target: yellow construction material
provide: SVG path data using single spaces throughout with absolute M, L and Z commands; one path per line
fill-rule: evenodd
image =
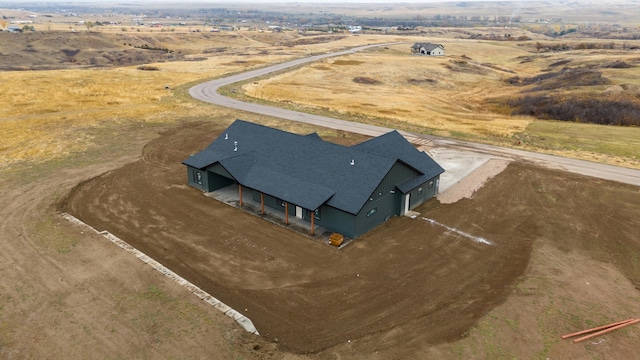
M 333 233 L 329 238 L 330 244 L 335 246 L 339 246 L 343 243 L 344 239 L 343 235 L 338 233 Z

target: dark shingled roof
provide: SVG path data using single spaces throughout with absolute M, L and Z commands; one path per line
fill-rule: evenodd
M 324 203 L 352 214 L 357 214 L 386 175 L 398 160 L 408 165 L 422 174 L 404 184 L 398 184 L 401 191 L 410 190 L 413 183 L 417 182 L 414 187 L 443 172 L 442 168 L 424 153 L 417 150 L 395 131 L 351 147 L 347 147 L 323 141 L 316 135 L 299 135 L 240 120 L 237 120 L 204 150 L 184 160 L 183 164 L 199 169 L 203 169 L 218 162 L 241 184 L 307 209 L 314 210 Z
M 412 178 L 401 184 L 396 184 L 400 191 L 405 193 L 413 189 L 419 185 L 436 176 L 442 174 L 445 170 L 424 152 L 418 150 L 412 145 L 397 131 L 393 131 L 383 135 L 353 146 L 353 148 L 360 150 L 379 154 L 396 159 L 411 167 L 423 175 Z
M 424 47 L 426 51 L 430 51 L 435 49 L 439 47 L 442 47 L 444 50 L 444 46 L 440 44 L 426 43 L 415 43 L 412 47 L 413 49 L 417 49 L 416 50 L 421 48 Z

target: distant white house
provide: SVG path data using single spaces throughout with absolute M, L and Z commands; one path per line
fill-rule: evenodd
M 436 56 L 440 56 L 444 55 L 444 46 L 440 44 L 424 43 L 415 43 L 411 48 L 412 53 L 416 54 L 425 55 Z

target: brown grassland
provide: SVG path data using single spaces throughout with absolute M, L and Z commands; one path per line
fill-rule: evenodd
M 635 65 L 629 69 L 603 69 L 602 74 L 612 82 L 608 85 L 575 87 L 569 82 L 553 93 L 554 97 L 578 96 L 610 99 L 629 98 L 638 103 L 640 78 L 635 70 L 640 63 L 640 58 L 633 51 L 574 51 L 549 54 L 535 52 L 534 43 L 492 42 L 453 39 L 446 42 L 446 57 L 418 57 L 409 53 L 407 44 L 395 45 L 380 49 L 330 60 L 256 82 L 244 84 L 244 94 L 280 106 L 293 106 L 340 117 L 432 134 L 531 150 L 636 168 L 640 168 L 640 127 L 606 127 L 595 125 L 535 120 L 528 116 L 514 116 L 505 105 L 505 99 L 512 98 L 521 88 L 506 86 L 504 81 L 514 76 L 532 76 L 548 71 L 550 65 L 562 60 L 568 60 L 574 68 L 592 67 L 615 61 L 628 61 Z M 354 81 L 357 77 L 375 80 L 375 84 L 370 84 Z
M 469 230 L 480 231 L 490 222 L 494 236 L 527 240 L 528 261 L 521 261 L 516 276 L 499 289 L 499 299 L 481 314 L 464 319 L 465 330 L 444 342 L 410 336 L 415 322 L 376 330 L 350 342 L 345 339 L 312 353 L 302 345 L 288 347 L 277 339 L 244 334 L 234 322 L 101 237 L 60 220 L 60 203 L 79 183 L 97 187 L 106 201 L 122 202 L 130 212 L 109 215 L 141 229 L 134 202 L 117 196 L 129 194 L 153 203 L 154 193 L 144 193 L 144 188 L 196 198 L 183 184 L 172 182 L 179 170 L 174 160 L 203 146 L 236 117 L 300 133 L 316 131 L 327 141 L 351 143 L 362 137 L 203 104 L 188 96 L 191 84 L 299 57 L 371 43 L 404 42 L 317 63 L 239 85 L 234 96 L 278 106 L 424 133 L 640 168 L 640 128 L 553 121 L 513 115 L 506 102 L 534 86 L 510 86 L 506 80 L 515 76 L 526 78 L 556 70 L 560 61 L 573 69 L 595 69 L 610 82 L 592 86 L 574 86 L 566 82 L 551 92 L 556 97 L 623 99 L 640 103 L 640 53 L 623 49 L 595 50 L 543 51 L 535 44 L 579 43 L 598 39 L 566 38 L 559 40 L 517 29 L 508 29 L 516 36 L 529 35 L 529 41 L 469 40 L 472 34 L 504 34 L 504 28 L 424 29 L 420 35 L 332 34 L 309 35 L 247 31 L 228 33 L 134 31 L 127 27 L 125 45 L 121 26 L 93 29 L 94 35 L 70 33 L 68 23 L 39 24 L 37 30 L 89 49 L 97 38 L 115 49 L 79 52 L 73 62 L 63 57 L 64 69 L 0 71 L 0 232 L 3 249 L 0 256 L 0 358 L 187 358 L 246 359 L 533 358 L 629 358 L 636 355 L 639 330 L 630 328 L 603 339 L 578 345 L 560 341 L 559 334 L 635 316 L 640 298 L 640 239 L 637 233 L 640 190 L 634 187 L 516 164 L 470 198 L 449 207 L 434 201 L 419 210 L 455 219 L 459 210 L 469 214 Z M 89 58 L 102 51 L 123 53 L 132 41 L 179 50 L 180 60 L 146 63 L 157 71 L 141 71 L 135 61 L 93 68 Z M 42 35 L 0 33 L 0 53 L 5 62 L 21 49 L 54 55 L 57 44 Z M 126 181 L 135 181 L 135 171 L 126 179 L 116 177 L 125 165 L 138 161 L 156 166 L 166 174 L 151 185 L 136 183 L 139 194 Z M 202 250 L 180 243 L 178 234 L 162 231 L 162 240 L 174 242 L 176 257 L 158 252 L 189 273 L 198 263 L 179 256 Z M 445 44 L 445 57 L 421 57 L 410 54 L 409 46 L 418 40 Z M 237 301 L 252 294 L 228 274 L 213 274 L 229 281 L 210 284 Z M 312 265 L 327 266 L 320 256 L 310 265 L 301 262 L 283 239 L 268 235 L 281 244 L 282 256 L 319 278 Z M 529 226 L 510 224 L 508 235 L 492 213 L 503 207 L 495 199 L 504 196 L 510 208 L 503 213 Z M 405 218 L 377 230 L 373 237 L 388 238 L 411 227 Z M 455 257 L 446 234 L 439 236 L 438 254 Z M 402 258 L 381 272 L 397 278 Z M 263 236 L 239 237 L 247 247 L 263 242 Z M 348 251 L 376 251 L 364 240 Z M 279 259 L 273 273 L 294 275 Z M 220 262 L 209 269 L 238 269 L 237 264 Z M 615 61 L 630 63 L 629 69 L 602 66 Z M 342 268 L 349 269 L 348 253 L 339 256 Z M 503 195 L 502 188 L 514 189 L 514 198 Z M 212 212 L 229 213 L 233 211 L 217 206 Z M 458 248 L 473 248 L 456 238 Z M 269 277 L 255 269 L 256 280 Z M 640 46 L 640 40 L 629 40 L 626 45 Z M 296 241 L 308 241 L 304 236 L 292 235 Z M 379 271 L 368 266 L 371 278 Z M 136 240 L 144 245 L 152 236 Z M 473 307 L 473 295 L 465 306 Z

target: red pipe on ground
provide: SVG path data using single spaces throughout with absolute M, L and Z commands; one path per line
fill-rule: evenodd
M 635 320 L 636 319 L 628 319 L 626 320 L 617 322 L 602 326 L 585 330 L 578 332 L 565 335 L 564 335 L 560 338 L 564 339 L 588 333 L 595 331 L 606 329 L 611 327 L 619 325 Z
M 640 322 L 640 319 L 636 319 L 616 326 L 611 327 L 601 331 L 585 336 L 574 340 L 573 342 L 576 343 L 585 340 L 589 339 L 596 336 L 602 335 L 609 332 Z

